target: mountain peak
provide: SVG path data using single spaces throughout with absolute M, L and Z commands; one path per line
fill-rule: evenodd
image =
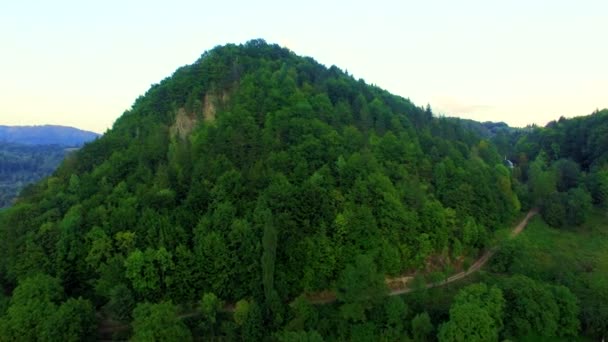
M 0 260 L 6 260 L 6 281 L 11 289 L 33 272 L 49 273 L 58 279 L 67 296 L 86 298 L 124 318 L 131 317 L 131 308 L 122 307 L 123 297 L 142 304 L 132 312 L 134 318 L 145 311 L 143 302 L 192 303 L 207 298 L 250 307 L 251 327 L 261 327 L 288 312 L 284 304 L 305 293 L 336 289 L 338 301 L 349 302 L 359 297 L 371 298 L 360 290 L 369 287 L 381 295 L 385 274 L 397 274 L 433 264 L 432 256 L 446 256 L 451 248 L 459 254 L 477 253 L 493 230 L 516 215 L 520 205 L 512 190 L 510 176 L 495 148 L 454 121 L 433 117 L 431 110 L 418 107 L 408 100 L 354 78 L 334 66 L 328 68 L 311 59 L 259 39 L 240 45 L 230 44 L 210 50 L 192 65 L 181 67 L 136 100 L 107 133 L 70 155 L 51 177 L 26 190 L 0 222 L 11 222 L 0 230 Z M 29 250 L 37 251 L 35 263 L 25 256 Z M 465 225 L 470 233 L 463 239 L 458 229 Z

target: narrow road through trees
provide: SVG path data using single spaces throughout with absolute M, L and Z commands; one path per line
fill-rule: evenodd
M 496 252 L 498 250 L 498 246 L 487 251 L 472 265 L 465 271 L 460 272 L 449 277 L 444 281 L 428 284 L 427 283 L 426 288 L 440 287 L 464 278 L 480 270 Z M 114 321 L 108 318 L 100 318 L 98 326 L 99 336 L 100 340 L 111 340 L 113 334 L 117 332 L 124 331 L 129 329 L 129 325 L 124 323 Z M 407 281 L 413 278 L 412 274 L 399 277 L 386 279 L 386 283 L 399 282 L 404 285 L 399 288 L 391 289 L 388 295 L 391 296 L 400 295 L 414 291 L 415 289 L 407 286 Z M 312 304 L 328 304 L 337 300 L 334 292 L 328 290 L 320 293 L 316 293 L 308 297 Z M 512 230 L 509 238 L 513 238 L 522 232 L 531 218 L 538 213 L 538 209 L 531 209 L 521 222 L 516 226 Z M 183 312 L 178 316 L 181 318 L 195 317 L 199 314 L 198 310 L 192 310 L 187 312 Z M 234 304 L 227 304 L 223 310 L 233 312 L 234 310 Z
M 428 284 L 425 287 L 428 288 L 443 286 L 464 278 L 480 270 L 495 253 L 499 247 L 495 247 L 485 252 L 473 265 L 472 265 L 465 271 L 460 272 L 449 277 L 444 281 Z M 389 278 L 385 281 L 388 283 L 399 283 L 403 284 L 402 287 L 390 289 L 389 296 L 399 295 L 411 292 L 415 289 L 407 286 L 407 281 L 413 279 L 414 275 L 406 275 L 395 278 Z M 326 304 L 334 302 L 336 299 L 335 293 L 328 291 L 323 292 L 323 293 L 311 295 L 309 298 L 312 304 Z M 527 214 L 511 232 L 510 238 L 517 236 L 525 228 L 532 217 L 538 213 L 538 209 L 535 208 L 530 210 Z

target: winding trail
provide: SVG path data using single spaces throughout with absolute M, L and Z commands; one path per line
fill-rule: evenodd
M 428 284 L 427 288 L 442 286 L 464 278 L 471 274 L 480 270 L 496 252 L 499 248 L 497 245 L 483 254 L 470 268 L 465 271 L 460 272 L 449 277 L 444 281 L 438 283 Z M 527 225 L 530 219 L 538 213 L 538 209 L 535 208 L 530 210 L 521 222 L 512 230 L 509 238 L 513 238 L 522 232 Z M 390 295 L 397 295 L 410 292 L 413 290 L 406 287 L 407 288 L 391 291 Z
M 443 281 L 427 284 L 424 288 L 432 288 L 446 285 L 464 278 L 480 270 L 498 250 L 499 246 L 495 246 L 487 251 L 466 270 L 455 274 Z M 126 331 L 130 328 L 128 324 L 119 322 L 106 318 L 98 317 L 98 330 L 100 341 L 112 340 L 112 335 L 117 332 Z M 393 285 L 397 284 L 400 286 L 392 287 L 388 295 L 393 296 L 404 294 L 414 291 L 416 289 L 407 286 L 409 281 L 414 278 L 414 274 L 391 278 L 387 278 L 385 283 Z M 308 298 L 311 304 L 319 305 L 332 303 L 336 301 L 336 294 L 332 291 L 327 290 L 321 292 L 309 295 Z M 509 238 L 513 238 L 522 232 L 527 225 L 530 219 L 538 213 L 538 209 L 535 208 L 530 210 L 527 214 L 511 232 Z M 199 314 L 198 310 L 191 310 L 178 315 L 179 319 L 184 319 L 197 316 Z M 228 303 L 222 310 L 226 312 L 233 312 L 235 308 L 234 304 Z
M 446 285 L 464 278 L 480 270 L 496 252 L 500 248 L 496 246 L 487 251 L 479 258 L 466 270 L 455 274 L 447 278 L 446 280 L 434 283 L 426 284 L 425 288 L 432 288 Z M 393 288 L 392 286 L 388 295 L 391 296 L 400 295 L 414 291 L 415 289 L 407 286 L 408 282 L 415 277 L 413 274 L 392 278 L 386 278 L 386 284 L 397 284 L 401 286 Z M 309 299 L 312 304 L 328 304 L 334 302 L 336 299 L 335 293 L 328 291 L 327 291 L 309 296 Z M 538 213 L 538 209 L 535 208 L 530 210 L 524 218 L 513 229 L 510 234 L 509 238 L 513 238 L 522 232 L 527 225 L 530 219 Z

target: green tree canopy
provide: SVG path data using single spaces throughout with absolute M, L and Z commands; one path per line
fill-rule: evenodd
M 133 313 L 133 332 L 132 341 L 192 341 L 192 336 L 188 328 L 181 319 L 177 316 L 176 307 L 170 302 L 163 302 L 158 304 L 144 303 L 138 304 Z
M 495 326 L 492 318 L 486 310 L 474 303 L 463 303 L 465 304 L 455 305 L 450 311 L 450 320 L 441 326 L 439 330 L 438 337 L 439 341 L 443 342 L 452 341 L 496 341 L 498 338 L 498 331 Z
M 386 285 L 382 274 L 378 273 L 376 266 L 372 258 L 366 255 L 360 255 L 355 258 L 354 263 L 347 266 L 343 272 L 338 282 L 337 293 L 338 300 L 343 303 L 340 308 L 343 317 L 355 321 L 365 321 L 365 311 L 369 309 L 383 298 L 387 291 Z
M 500 332 L 503 326 L 503 311 L 505 303 L 501 290 L 495 287 L 488 288 L 484 283 L 480 283 L 468 286 L 460 291 L 455 298 L 450 311 L 450 320 L 441 326 L 439 330 L 438 337 L 440 341 L 490 341 L 497 340 Z
M 412 336 L 414 340 L 419 342 L 426 341 L 430 338 L 430 334 L 432 333 L 433 329 L 433 325 L 429 315 L 426 311 L 417 315 L 413 318 L 411 322 Z
M 535 333 L 547 337 L 556 336 L 558 332 L 560 315 L 559 308 L 551 291 L 548 287 L 541 283 L 522 275 L 515 275 L 505 280 L 501 285 L 507 304 L 504 317 L 506 336 L 525 336 L 531 333 Z

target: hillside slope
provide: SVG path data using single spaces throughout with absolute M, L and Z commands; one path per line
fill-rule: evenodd
M 519 203 L 511 188 L 511 177 L 493 145 L 451 120 L 433 118 L 431 111 L 356 79 L 334 66 L 328 68 L 277 46 L 256 39 L 243 45 L 226 45 L 207 52 L 195 63 L 181 68 L 151 89 L 117 120 L 112 129 L 68 158 L 54 175 L 25 192 L 14 207 L 0 215 L 0 267 L 5 288 L 12 288 L 40 272 L 57 279 L 68 297 L 80 296 L 119 319 L 129 321 L 136 303 L 170 301 L 183 304 L 198 301 L 204 293 L 231 302 L 247 303 L 247 315 L 229 330 L 203 330 L 210 334 L 250 336 L 254 340 L 285 325 L 287 303 L 302 293 L 335 288 L 339 302 L 358 317 L 369 314 L 374 296 L 363 302 L 351 294 L 358 282 L 349 281 L 353 268 L 364 271 L 368 281 L 413 270 L 445 268 L 458 258 L 475 257 L 488 242 L 489 234 L 519 213 Z M 170 308 L 140 304 L 133 314 L 135 320 L 154 311 Z M 9 312 L 7 334 L 15 334 L 14 319 Z

